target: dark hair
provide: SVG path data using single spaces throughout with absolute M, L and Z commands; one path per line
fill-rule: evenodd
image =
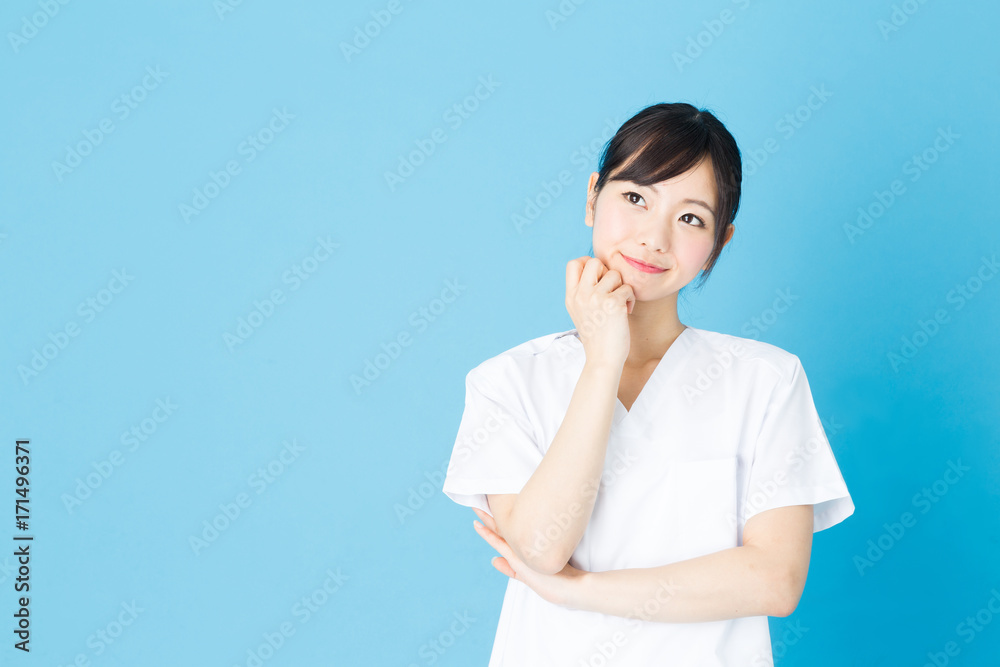
M 606 145 L 600 159 L 595 189 L 598 194 L 609 180 L 625 180 L 647 186 L 678 176 L 697 166 L 706 155 L 711 157 L 718 194 L 713 250 L 707 267 L 702 274 L 698 288 L 706 280 L 721 253 L 726 232 L 736 216 L 740 202 L 742 174 L 741 155 L 735 139 L 712 112 L 684 103 L 661 103 L 646 107 L 624 123 Z

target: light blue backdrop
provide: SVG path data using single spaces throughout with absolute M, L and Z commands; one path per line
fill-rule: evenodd
M 0 663 L 50 665 L 486 665 L 507 580 L 488 561 L 495 553 L 472 529 L 473 512 L 450 502 L 439 490 L 463 407 L 465 373 L 475 364 L 530 338 L 573 326 L 563 306 L 565 263 L 591 247 L 583 216 L 586 181 L 608 136 L 627 118 L 652 102 L 685 101 L 714 111 L 738 139 L 747 167 L 736 233 L 704 290 L 686 291 L 680 318 L 688 325 L 765 340 L 800 356 L 857 512 L 815 539 L 808 586 L 794 615 L 770 621 L 778 665 L 985 665 L 1000 649 L 998 530 L 998 306 L 996 193 L 999 85 L 996 4 L 925 1 L 814 3 L 715 2 L 365 3 L 194 1 L 153 4 L 10 0 L 0 11 L 4 141 L 0 225 L 2 304 L 0 531 Z M 14 534 L 31 534 L 30 655 L 14 650 Z M 29 530 L 14 527 L 14 441 L 31 440 Z M 961 477 L 946 474 L 951 462 L 967 468 Z

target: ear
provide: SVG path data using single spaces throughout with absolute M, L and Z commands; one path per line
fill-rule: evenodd
M 590 227 L 593 227 L 594 221 L 594 211 L 596 207 L 596 202 L 597 194 L 595 191 L 595 185 L 599 177 L 599 173 L 595 171 L 589 176 L 588 183 L 587 199 L 585 209 L 585 224 Z
M 722 247 L 724 248 L 726 244 L 730 241 L 734 233 L 734 226 L 731 222 L 727 229 L 723 240 Z M 701 271 L 707 270 L 708 264 L 708 260 L 706 260 L 705 264 L 701 267 Z
M 723 248 L 730 241 L 734 233 L 735 227 L 736 226 L 731 222 L 726 231 L 725 236 L 723 242 Z

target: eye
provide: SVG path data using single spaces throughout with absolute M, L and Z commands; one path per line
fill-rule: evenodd
M 682 219 L 689 217 L 693 218 L 698 221 L 699 224 L 693 225 L 693 226 L 705 228 L 707 226 L 704 220 L 693 214 L 690 213 L 682 215 Z
M 644 202 L 643 197 L 634 191 L 626 191 L 621 194 L 630 203 L 638 206 L 640 202 Z M 681 216 L 682 220 L 689 217 L 697 221 L 697 223 L 690 226 L 701 228 L 707 228 L 707 223 L 702 218 L 690 213 L 688 213 Z M 633 196 L 639 200 L 637 201 L 633 200 Z
M 622 194 L 626 200 L 633 204 L 637 204 L 638 202 L 632 200 L 630 196 L 633 195 L 640 200 L 644 201 L 641 195 L 635 192 L 631 191 L 627 191 Z

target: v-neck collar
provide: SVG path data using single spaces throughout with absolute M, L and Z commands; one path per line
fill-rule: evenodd
M 631 409 L 626 409 L 618 397 L 616 392 L 612 427 L 621 426 L 637 419 L 645 408 L 651 394 L 657 392 L 657 386 L 662 380 L 663 375 L 668 372 L 670 368 L 676 366 L 674 359 L 689 347 L 692 334 L 697 330 L 691 326 L 686 326 L 674 340 L 657 363 L 652 372 L 633 402 Z M 571 339 L 581 355 L 581 367 L 585 361 L 583 345 L 575 328 L 560 335 L 559 339 L 565 336 Z

